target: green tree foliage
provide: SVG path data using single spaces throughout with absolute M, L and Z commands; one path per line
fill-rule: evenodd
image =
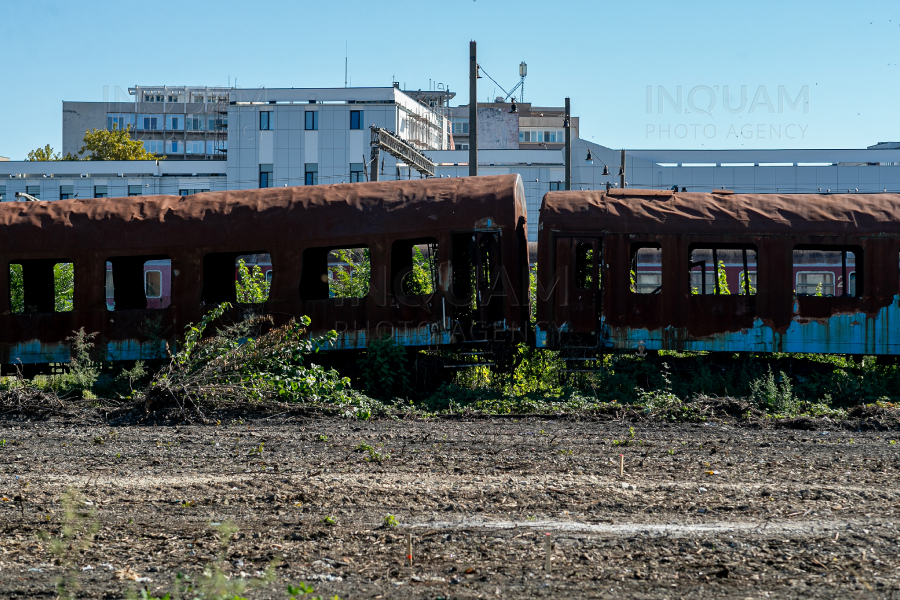
M 23 313 L 25 309 L 24 304 L 24 291 L 23 268 L 21 264 L 9 264 L 10 293 L 10 310 L 14 313 Z
M 368 248 L 359 248 L 355 249 L 339 249 L 332 252 L 342 263 L 328 268 L 331 275 L 329 279 L 329 296 L 337 298 L 363 298 L 368 294 L 370 283 L 371 268 L 370 261 L 370 253 Z
M 227 401 L 256 401 L 269 400 L 342 403 L 354 400 L 349 380 L 340 376 L 337 372 L 314 364 L 306 364 L 307 358 L 332 342 L 338 335 L 332 330 L 322 337 L 310 338 L 305 332 L 311 320 L 305 316 L 298 322 L 291 321 L 280 327 L 272 327 L 273 321 L 270 316 L 255 316 L 217 331 L 215 335 L 204 339 L 204 333 L 210 324 L 222 316 L 231 304 L 222 303 L 203 317 L 200 323 L 187 325 L 183 344 L 168 366 L 154 376 L 148 395 L 155 398 L 176 399 L 180 402 Z
M 64 160 L 66 161 L 79 160 L 79 158 L 69 153 L 65 157 L 61 157 L 60 153 L 54 151 L 52 147 L 48 144 L 42 148 L 38 148 L 28 153 L 27 161 L 59 161 Z
M 102 129 L 94 129 L 85 133 L 84 140 L 84 145 L 78 153 L 80 157 L 88 153 L 84 160 L 153 160 L 166 157 L 152 154 L 146 151 L 142 142 L 130 138 L 130 126 L 120 130 L 115 123 L 112 130 Z
M 270 285 L 266 278 L 266 274 L 259 265 L 255 265 L 251 268 L 247 267 L 243 258 L 240 258 L 238 266 L 238 276 L 235 282 L 238 302 L 248 304 L 260 304 L 266 301 L 269 295 Z
M 749 289 L 750 296 L 756 294 L 756 288 L 751 281 L 746 281 L 747 275 L 745 271 L 741 271 L 739 275 L 739 283 L 740 289 L 738 293 L 742 295 L 746 293 L 745 284 Z
M 728 286 L 727 275 L 725 268 L 725 262 L 720 260 L 717 266 L 717 272 L 719 292 L 720 295 L 730 295 L 731 293 Z
M 67 312 L 73 310 L 74 288 L 74 267 L 72 263 L 58 263 L 54 265 L 54 294 L 55 312 Z
M 412 271 L 404 277 L 403 284 L 403 293 L 406 295 L 428 295 L 434 293 L 434 287 L 435 257 L 433 254 L 426 257 L 419 247 L 413 247 L 413 260 Z

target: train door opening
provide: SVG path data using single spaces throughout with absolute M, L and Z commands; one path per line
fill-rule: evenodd
M 471 331 L 473 337 L 480 336 L 475 330 L 486 330 L 504 319 L 504 305 L 505 296 L 501 274 L 502 268 L 499 232 L 475 232 L 452 235 L 452 271 L 451 300 L 454 317 L 469 335 Z
M 557 329 L 575 334 L 595 335 L 600 328 L 602 301 L 602 239 L 594 237 L 557 237 L 556 242 L 556 273 L 562 283 L 555 298 L 555 324 Z

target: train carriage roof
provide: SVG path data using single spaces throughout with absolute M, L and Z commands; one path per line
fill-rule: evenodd
M 368 237 L 381 234 L 410 235 L 441 229 L 469 229 L 483 227 L 489 217 L 492 227 L 515 227 L 525 214 L 524 189 L 519 175 L 508 175 L 290 187 L 203 193 L 190 196 L 162 196 L 0 203 L 0 251 L 17 253 L 75 249 L 220 245 L 232 240 L 259 247 L 283 240 L 323 241 Z
M 669 191 L 628 189 L 624 190 L 549 192 L 544 196 L 540 215 L 542 229 L 587 231 L 594 230 L 625 233 L 762 235 L 770 234 L 821 235 L 869 234 L 900 234 L 900 194 L 744 194 L 722 193 L 680 193 Z

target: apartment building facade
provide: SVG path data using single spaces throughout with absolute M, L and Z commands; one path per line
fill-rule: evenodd
M 63 155 L 70 153 L 75 154 L 81 149 L 85 132 L 94 129 L 129 129 L 132 138 L 141 141 L 148 152 L 174 160 L 226 160 L 228 115 L 231 88 L 223 87 L 155 86 L 136 86 L 128 90 L 135 98 L 135 102 L 63 102 Z

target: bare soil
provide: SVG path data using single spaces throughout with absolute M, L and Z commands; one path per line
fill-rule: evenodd
M 89 501 L 101 526 L 93 545 L 76 557 L 81 598 L 121 598 L 143 586 L 158 595 L 172 588 L 177 573 L 198 573 L 219 554 L 214 524 L 230 520 L 238 526 L 221 563 L 227 574 L 259 583 L 245 594 L 250 598 L 285 598 L 285 583 L 309 582 L 319 594 L 350 600 L 366 598 L 767 598 L 894 597 L 900 588 L 897 530 L 900 523 L 900 448 L 892 431 L 849 431 L 821 421 L 806 424 L 811 430 L 742 428 L 723 422 L 699 425 L 548 417 L 360 421 L 329 417 L 272 416 L 188 426 L 87 425 L 70 420 L 0 423 L 0 598 L 55 598 L 54 585 L 62 570 L 36 531 L 59 532 L 64 490 L 75 488 Z M 119 580 L 126 566 L 146 581 Z M 264 582 L 257 577 L 274 563 L 274 580 Z M 407 535 L 412 539 L 412 567 L 407 557 Z M 396 526 L 384 525 L 386 514 L 395 516 Z M 545 571 L 549 539 L 551 568 Z

